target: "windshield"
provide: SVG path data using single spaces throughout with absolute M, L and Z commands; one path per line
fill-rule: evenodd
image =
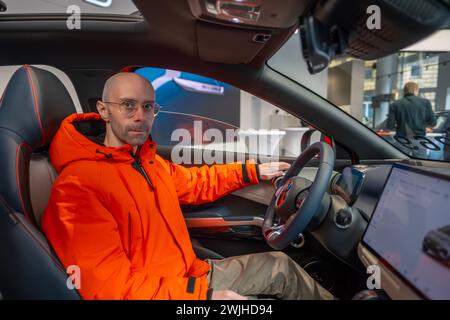
M 450 41 L 450 30 L 441 30 L 430 37 L 406 49 L 376 60 L 364 61 L 346 55 L 338 56 L 326 69 L 315 75 L 309 74 L 306 64 L 301 54 L 300 38 L 297 31 L 268 62 L 270 67 L 292 79 L 329 101 L 375 132 L 380 136 L 411 157 L 431 160 L 450 161 L 450 52 L 448 48 Z M 442 45 L 442 39 L 447 39 L 447 48 Z

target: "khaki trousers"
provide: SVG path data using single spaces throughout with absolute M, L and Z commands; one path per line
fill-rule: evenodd
M 323 288 L 313 279 L 293 260 L 288 256 L 282 252 L 265 252 L 261 253 L 231 257 L 219 260 L 207 260 L 211 268 L 208 274 L 209 287 L 215 290 L 224 290 L 226 289 L 234 291 L 241 295 L 249 297 L 250 299 L 255 298 L 259 295 L 270 296 L 280 299 L 293 300 L 301 299 L 305 300 L 320 299 L 334 299 L 333 295 Z

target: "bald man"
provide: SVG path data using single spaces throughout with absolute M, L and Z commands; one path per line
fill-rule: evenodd
M 149 136 L 154 119 L 155 111 L 155 95 L 154 90 L 150 82 L 141 76 L 134 73 L 119 73 L 106 80 L 102 97 L 102 101 L 97 101 L 97 109 L 102 118 L 106 123 L 106 134 L 104 144 L 113 147 L 117 147 L 127 143 L 131 145 L 135 152 L 138 145 L 143 145 Z M 148 107 L 147 113 L 145 108 L 130 117 L 120 109 L 132 109 L 135 104 Z M 113 106 L 108 108 L 108 105 Z
M 179 204 L 199 204 L 213 201 L 239 188 L 278 176 L 290 166 L 286 163 L 267 163 L 258 165 L 252 162 L 186 168 L 163 159 L 156 154 L 156 143 L 148 138 L 159 107 L 155 102 L 155 92 L 149 81 L 135 73 L 119 73 L 107 80 L 101 101 L 96 104 L 99 113 L 73 114 L 63 121 L 51 144 L 49 152 L 52 163 L 59 175 L 53 186 L 50 198 L 42 219 L 42 229 L 65 267 L 80 271 L 71 277 L 81 280 L 79 290 L 84 299 L 245 299 L 263 294 L 288 299 L 308 299 L 333 298 L 292 260 L 284 254 L 275 252 L 247 255 L 219 260 L 200 260 L 195 255 Z

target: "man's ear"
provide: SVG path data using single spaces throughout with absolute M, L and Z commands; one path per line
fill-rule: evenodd
M 105 122 L 109 122 L 109 114 L 105 104 L 102 101 L 98 100 L 96 104 L 97 109 L 100 115 L 105 121 Z

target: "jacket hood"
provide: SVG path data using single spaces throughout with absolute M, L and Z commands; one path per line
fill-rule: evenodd
M 106 124 L 99 114 L 95 113 L 89 113 L 79 114 L 75 113 L 65 118 L 62 122 L 50 145 L 49 154 L 53 165 L 58 174 L 68 165 L 73 162 L 86 160 L 95 161 L 126 162 L 130 163 L 134 161 L 132 154 L 133 149 L 131 145 L 125 144 L 119 147 L 108 147 L 103 145 L 103 141 L 106 131 Z M 140 150 L 140 156 L 144 155 L 149 152 L 149 149 L 155 147 L 155 143 L 148 138 Z

